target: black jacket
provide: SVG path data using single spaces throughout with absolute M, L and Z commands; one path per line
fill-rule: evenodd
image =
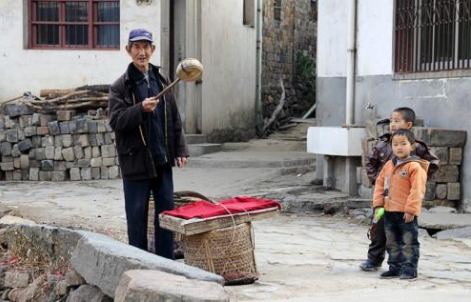
M 109 123 L 111 127 L 115 132 L 118 155 L 123 179 L 131 180 L 146 179 L 156 177 L 157 175 L 154 162 L 148 146 L 146 130 L 144 124 L 144 114 L 142 110 L 142 106 L 138 101 L 137 97 L 132 94 L 132 87 L 133 83 L 130 77 L 130 66 L 127 71 L 110 86 L 109 95 Z M 170 92 L 159 100 L 163 102 L 165 110 L 165 127 L 164 131 L 165 143 L 169 156 L 169 163 L 175 167 L 175 157 L 188 157 L 188 151 L 183 132 L 181 118 L 174 97 Z M 168 81 L 159 71 L 159 67 L 152 65 L 151 71 L 155 73 L 156 78 L 160 80 L 161 87 L 167 87 Z

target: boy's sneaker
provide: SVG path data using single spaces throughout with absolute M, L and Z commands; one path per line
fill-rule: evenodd
M 376 264 L 369 260 L 364 261 L 366 262 L 361 263 L 359 267 L 364 271 L 377 271 L 381 266 L 381 264 Z
M 380 273 L 380 278 L 383 279 L 388 279 L 397 278 L 401 276 L 403 276 L 398 272 L 393 270 L 389 270 L 385 272 L 381 274 Z
M 407 272 L 409 273 L 402 273 L 399 278 L 402 280 L 405 280 L 412 281 L 417 279 L 417 273 L 415 272 L 411 273 Z

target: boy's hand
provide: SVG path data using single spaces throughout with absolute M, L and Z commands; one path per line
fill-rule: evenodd
M 415 217 L 414 215 L 408 213 L 404 213 L 404 216 L 403 217 L 406 223 L 409 223 L 413 221 Z

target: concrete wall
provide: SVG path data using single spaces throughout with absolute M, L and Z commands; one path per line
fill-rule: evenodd
M 52 88 L 74 88 L 81 85 L 108 84 L 114 81 L 118 76 L 124 72 L 130 59 L 125 50 L 129 30 L 136 27 L 145 27 L 153 32 L 157 50 L 151 63 L 160 64 L 160 0 L 154 0 L 150 6 L 145 4 L 138 6 L 135 1 L 120 1 L 121 9 L 121 18 L 120 37 L 121 45 L 120 50 L 36 50 L 27 48 L 27 1 L 11 0 L 0 1 L 0 64 L 1 68 L 0 79 L 0 102 L 19 96 L 26 91 L 30 91 L 38 96 L 41 89 Z
M 394 78 L 393 69 L 393 9 L 393 1 L 386 1 L 379 6 L 375 0 L 358 1 L 357 48 L 357 58 L 354 119 L 356 124 L 364 124 L 366 119 L 372 116 L 387 117 L 394 108 L 402 106 L 411 106 L 423 120 L 425 126 L 459 130 L 471 130 L 469 91 L 471 77 L 448 77 L 444 72 L 444 77 L 432 79 L 432 74 L 421 79 L 407 80 Z M 319 1 L 318 38 L 318 110 L 319 124 L 326 126 L 340 126 L 345 117 L 345 104 L 347 40 L 346 34 L 348 29 L 347 16 L 349 0 L 332 0 L 330 1 Z M 471 144 L 466 144 L 464 151 L 464 160 L 461 172 L 461 182 L 465 184 L 471 180 Z M 471 187 L 463 185 L 464 206 L 471 204 Z M 373 111 L 364 109 L 368 103 L 374 104 Z
M 202 87 L 202 132 L 210 135 L 217 140 L 228 140 L 253 136 L 255 120 L 256 64 L 256 32 L 255 28 L 243 25 L 243 1 L 237 0 L 206 0 L 201 2 L 202 20 L 202 43 L 201 47 L 202 59 L 205 68 Z

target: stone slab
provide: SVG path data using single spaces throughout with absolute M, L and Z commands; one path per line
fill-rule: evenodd
M 425 228 L 435 229 L 440 230 L 444 230 L 464 227 L 471 226 L 471 214 L 466 214 L 444 213 L 438 213 L 422 212 L 419 218 L 419 226 Z
M 113 297 L 122 275 L 125 271 L 133 269 L 152 269 L 184 276 L 191 279 L 215 282 L 220 284 L 224 284 L 224 279 L 220 276 L 178 262 L 163 258 L 112 239 L 103 235 L 83 231 L 79 231 L 83 238 L 78 243 L 71 259 L 71 266 L 75 270 L 90 284 L 98 287 L 108 296 Z
M 471 239 L 471 226 L 468 226 L 468 227 L 452 229 L 446 230 L 436 233 L 433 237 L 437 239 L 442 239 L 461 238 L 466 238 Z

